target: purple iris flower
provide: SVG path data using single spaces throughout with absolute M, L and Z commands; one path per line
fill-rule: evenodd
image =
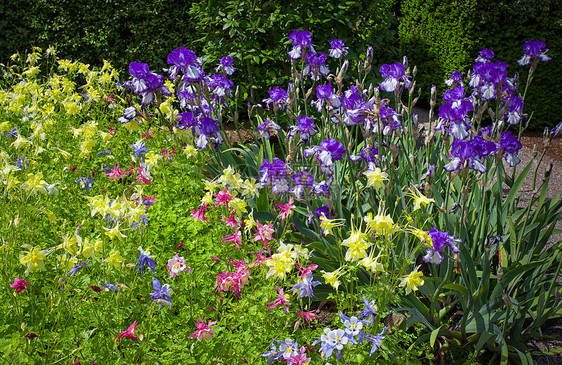
M 318 131 L 314 125 L 314 120 L 306 116 L 302 116 L 297 118 L 299 123 L 295 126 L 293 126 L 287 135 L 289 139 L 294 138 L 296 133 L 299 132 L 299 142 L 304 144 L 309 142 L 312 137 L 318 133 Z
M 316 95 L 318 99 L 316 101 L 312 101 L 312 104 L 316 106 L 318 112 L 322 112 L 321 111 L 324 105 L 328 105 L 334 108 L 339 108 L 341 104 L 339 95 L 334 94 L 333 88 L 331 84 L 325 85 L 318 85 L 316 89 Z
M 346 150 L 340 142 L 334 139 L 329 138 L 321 142 L 319 146 L 312 146 L 311 148 L 305 149 L 304 153 L 305 157 L 307 157 L 314 154 L 316 158 L 320 163 L 320 168 L 322 172 L 328 175 L 333 175 L 333 170 L 334 162 L 342 159 L 344 154 Z
M 218 72 L 223 71 L 227 75 L 231 75 L 235 72 L 236 68 L 234 67 L 233 66 L 234 61 L 232 57 L 228 56 L 223 56 L 217 66 L 218 66 L 215 71 Z
M 195 144 L 197 148 L 202 149 L 206 149 L 209 142 L 212 142 L 215 147 L 222 143 L 222 138 L 221 134 L 218 130 L 218 122 L 211 118 L 205 117 L 201 117 L 198 122 L 194 129 L 194 133 L 198 137 Z
M 138 111 L 137 110 L 134 106 L 129 106 L 123 110 L 123 116 L 118 119 L 118 120 L 121 124 L 125 124 L 129 122 L 137 116 L 139 115 Z
M 167 59 L 167 63 L 173 65 L 167 70 L 170 75 L 170 79 L 174 79 L 180 70 L 185 74 L 188 67 L 196 64 L 197 58 L 195 52 L 184 47 L 180 47 L 179 49 L 175 49 L 169 54 Z
M 304 31 L 294 30 L 288 38 L 292 43 L 293 48 L 288 54 L 291 59 L 297 59 L 301 58 L 307 48 L 311 49 L 312 53 L 315 53 L 313 46 L 311 42 L 311 35 L 308 31 Z
M 314 176 L 306 169 L 302 171 L 291 175 L 291 180 L 295 186 L 291 189 L 291 193 L 298 199 L 302 199 L 305 192 L 310 192 L 314 185 Z
M 512 136 L 510 130 L 502 133 L 499 143 L 499 148 L 505 152 L 504 158 L 509 165 L 513 167 L 520 163 L 521 161 L 517 153 L 522 147 L 522 144 L 516 136 Z
M 518 125 L 522 118 L 523 100 L 516 96 L 511 96 L 509 99 L 509 104 L 508 109 L 506 115 L 506 122 L 511 125 Z
M 285 163 L 278 158 L 274 158 L 272 163 L 265 160 L 263 161 L 262 166 L 258 169 L 261 176 L 259 182 L 264 186 L 269 186 L 274 193 L 278 194 L 285 193 L 289 192 L 290 187 L 290 183 L 287 176 L 287 167 Z
M 545 53 L 550 49 L 542 50 L 547 46 L 544 42 L 536 40 L 538 41 L 525 41 L 523 48 L 524 54 L 521 59 L 516 62 L 521 66 L 530 64 L 533 59 L 538 59 L 543 62 L 550 61 L 552 58 Z
M 171 95 L 167 87 L 163 85 L 163 76 L 150 71 L 148 65 L 144 63 L 131 62 L 129 66 L 129 71 L 133 78 L 132 83 L 134 92 L 143 96 L 141 103 L 146 105 L 152 103 L 155 98 L 155 92 L 159 91 L 166 95 Z
M 330 72 L 329 68 L 325 63 L 327 58 L 325 54 L 321 52 L 315 53 L 308 53 L 305 60 L 306 65 L 303 71 L 303 76 L 310 76 L 312 80 L 316 81 L 320 80 L 320 76 L 328 76 Z
M 349 159 L 354 162 L 359 162 L 357 161 L 363 160 L 366 162 L 367 166 L 368 169 L 373 170 L 377 167 L 378 167 L 376 160 L 377 160 L 378 150 L 376 147 L 371 147 L 367 146 L 360 150 L 360 155 L 353 155 L 349 156 Z
M 274 87 L 273 89 L 268 91 L 270 97 L 261 101 L 266 103 L 266 107 L 269 111 L 269 104 L 274 103 L 274 110 L 281 109 L 285 108 L 289 101 L 288 92 L 283 89 L 279 87 Z
M 277 130 L 281 129 L 281 127 L 271 120 L 265 118 L 263 123 L 257 126 L 258 132 L 259 130 L 261 138 L 269 139 L 271 138 L 271 134 L 273 130 Z
M 348 50 L 349 47 L 346 47 L 343 41 L 339 39 L 332 39 L 329 43 L 331 47 L 329 51 L 329 57 L 335 58 L 338 59 L 342 57 L 343 55 L 347 55 L 349 53 Z
M 400 114 L 399 114 L 391 108 L 386 106 L 386 100 L 384 100 L 379 112 L 379 116 L 381 121 L 382 127 L 382 134 L 386 136 L 393 130 L 398 130 L 402 127 L 402 123 L 399 118 Z M 378 125 L 375 123 L 372 127 L 374 133 L 378 133 Z
M 463 86 L 464 85 L 463 80 L 463 74 L 456 70 L 452 72 L 450 78 L 444 82 L 449 87 L 457 85 Z
M 172 302 L 171 304 L 171 298 L 168 292 L 169 284 L 165 284 L 162 286 L 159 280 L 153 277 L 152 280 L 152 285 L 155 291 L 156 292 L 150 293 L 151 299 L 159 304 L 160 309 L 163 303 L 168 304 L 171 309 Z
M 220 97 L 224 97 L 225 95 L 232 96 L 231 90 L 233 86 L 233 82 L 227 78 L 222 74 L 213 74 L 213 75 L 206 77 L 205 80 L 208 87 L 215 96 Z
M 435 130 L 441 130 L 443 126 L 446 122 L 449 122 L 449 132 L 457 139 L 463 140 L 469 137 L 470 124 L 470 120 L 468 117 L 468 113 L 473 110 L 473 105 L 465 96 L 465 91 L 464 86 L 458 86 L 445 92 L 443 98 L 446 102 L 439 107 L 439 111 L 440 123 L 436 126 Z
M 326 206 L 323 206 L 316 208 L 314 212 L 317 218 L 320 218 L 320 216 L 324 216 L 326 218 L 330 218 L 330 212 L 329 205 L 324 205 Z
M 383 91 L 388 92 L 394 92 L 397 88 L 401 80 L 404 84 L 404 88 L 409 89 L 413 84 L 405 74 L 405 66 L 401 63 L 395 63 L 393 64 L 384 64 L 380 67 L 379 71 L 384 79 L 385 79 L 379 86 Z
M 483 173 L 487 171 L 485 166 L 481 160 L 497 151 L 497 144 L 491 141 L 486 141 L 480 136 L 474 136 L 473 138 L 466 141 L 455 140 L 452 145 L 450 162 L 444 166 L 444 169 L 449 172 L 460 170 L 462 167 L 466 166 L 473 170 Z
M 107 283 L 101 282 L 101 285 L 106 288 L 110 291 L 116 293 L 114 294 L 119 294 L 119 290 L 116 285 Z
M 427 247 L 426 254 L 423 258 L 424 262 L 428 263 L 432 263 L 438 265 L 442 263 L 444 256 L 442 251 L 445 246 L 449 246 L 450 249 L 455 253 L 459 253 L 460 251 L 457 246 L 458 244 L 462 242 L 461 240 L 449 235 L 448 232 L 440 232 L 435 227 L 427 232 L 432 240 L 432 247 Z
M 192 112 L 185 112 L 181 113 L 178 113 L 178 116 L 177 121 L 179 121 L 179 124 L 175 127 L 181 130 L 185 130 L 187 128 L 192 128 L 196 126 L 197 124 L 197 120 L 194 116 Z
M 155 270 L 155 260 L 149 255 L 149 251 L 145 252 L 139 245 L 138 249 L 140 252 L 139 258 L 135 266 L 136 268 L 138 265 L 137 271 L 141 270 L 140 271 L 144 274 L 145 266 L 147 266 L 151 269 L 154 274 Z
M 484 48 L 479 52 L 479 56 L 475 59 L 475 62 L 490 62 L 491 60 L 494 56 L 494 52 L 486 48 Z

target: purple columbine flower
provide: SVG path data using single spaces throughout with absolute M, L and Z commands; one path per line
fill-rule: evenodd
M 273 121 L 265 118 L 263 123 L 257 126 L 257 128 L 261 137 L 266 139 L 270 139 L 271 138 L 271 134 L 273 130 L 278 130 L 282 128 Z
M 459 253 L 460 251 L 457 246 L 457 245 L 463 241 L 461 240 L 449 235 L 448 232 L 440 232 L 435 227 L 427 232 L 432 240 L 432 246 L 427 248 L 426 254 L 423 258 L 424 262 L 428 263 L 432 263 L 438 265 L 443 261 L 444 256 L 442 251 L 445 246 L 449 246 L 450 249 L 455 253 Z
M 311 42 L 311 35 L 308 31 L 304 31 L 294 30 L 287 38 L 292 41 L 293 48 L 288 54 L 291 59 L 300 59 L 308 47 L 311 49 L 312 53 L 315 53 L 313 46 Z
M 342 57 L 343 55 L 347 55 L 349 53 L 348 50 L 349 47 L 346 47 L 343 41 L 339 39 L 332 39 L 329 43 L 331 47 L 329 51 L 329 57 L 335 58 L 338 59 Z
M 404 88 L 409 89 L 413 84 L 405 74 L 405 66 L 401 63 L 395 63 L 393 64 L 384 64 L 380 67 L 379 71 L 385 80 L 379 85 L 380 89 L 386 92 L 394 92 L 397 88 L 401 80 L 404 84 Z
M 154 274 L 155 270 L 155 260 L 150 256 L 150 252 L 148 251 L 144 251 L 140 245 L 138 249 L 140 252 L 139 258 L 135 266 L 136 267 L 138 272 L 140 270 L 144 274 L 145 266 L 147 266 L 151 269 Z
M 169 284 L 165 284 L 162 286 L 159 280 L 153 277 L 152 280 L 152 285 L 155 291 L 156 292 L 150 293 L 150 295 L 153 301 L 158 303 L 160 309 L 162 304 L 168 304 L 170 308 L 172 304 L 170 295 L 168 292 Z
M 218 66 L 215 71 L 216 72 L 224 71 L 225 74 L 230 76 L 231 75 L 235 72 L 236 68 L 234 67 L 233 66 L 234 61 L 232 57 L 228 56 L 223 56 L 217 66 Z
M 316 340 L 312 345 L 314 346 L 319 343 L 321 344 L 320 351 L 324 351 L 324 358 L 327 359 L 331 356 L 334 350 L 337 350 L 337 360 L 339 361 L 341 355 L 341 351 L 344 345 L 348 343 L 348 338 L 345 334 L 345 331 L 342 329 L 331 330 L 330 328 L 325 328 L 324 333 L 319 340 Z
M 545 53 L 550 49 L 543 50 L 547 45 L 543 42 L 538 40 L 536 41 L 525 41 L 523 48 L 524 54 L 521 59 L 516 62 L 521 66 L 530 64 L 533 59 L 537 59 L 544 62 L 552 60 L 550 59 L 552 58 Z
M 318 133 L 318 131 L 314 125 L 314 120 L 306 116 L 297 117 L 298 121 L 298 125 L 292 127 L 287 136 L 290 139 L 294 138 L 296 133 L 299 132 L 299 143 L 305 144 L 309 142 L 312 137 Z
M 302 281 L 298 283 L 293 286 L 293 290 L 299 290 L 300 292 L 298 296 L 298 298 L 306 297 L 311 298 L 311 297 L 316 298 L 314 295 L 313 291 L 313 287 L 322 284 L 318 281 L 313 280 L 313 276 L 312 273 L 308 273 L 304 279 L 302 279 Z

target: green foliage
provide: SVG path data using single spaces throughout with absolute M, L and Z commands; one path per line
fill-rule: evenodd
M 446 80 L 454 69 L 465 73 L 471 64 L 477 40 L 474 36 L 475 23 L 474 22 L 475 0 L 453 1 L 425 0 L 405 0 L 401 2 L 402 16 L 399 20 L 398 34 L 401 50 L 409 59 L 409 63 L 418 67 L 417 83 L 422 90 L 422 99 L 429 100 L 431 85 L 436 84 L 439 94 L 443 93 L 445 86 L 437 80 Z
M 562 92 L 558 86 L 562 81 L 562 21 L 562 7 L 559 1 L 552 0 L 536 2 L 531 0 L 507 1 L 481 1 L 469 0 L 451 1 L 433 0 L 429 1 L 415 0 L 403 0 L 401 4 L 398 35 L 402 52 L 409 57 L 410 64 L 418 67 L 418 86 L 422 88 L 422 99 L 428 102 L 431 85 L 437 80 L 447 79 L 453 70 L 457 70 L 466 75 L 472 68 L 474 55 L 484 47 L 495 51 L 496 59 L 509 63 L 511 72 L 520 72 L 521 83 L 525 83 L 528 68 L 516 64 L 523 54 L 523 45 L 526 40 L 541 40 L 545 42 L 552 60 L 541 64 L 534 76 L 534 84 L 538 84 L 525 97 L 527 113 L 534 113 L 530 123 L 531 129 L 540 129 L 545 126 L 553 126 L 560 120 L 559 113 L 553 107 L 562 96 Z M 442 83 L 436 83 L 437 91 L 441 96 L 446 88 Z
M 343 2 L 334 0 L 326 1 L 260 1 L 238 0 L 222 1 L 213 0 L 194 2 L 190 14 L 196 22 L 199 34 L 198 45 L 203 50 L 203 54 L 211 60 L 218 61 L 222 56 L 229 55 L 233 57 L 239 73 L 234 77 L 235 83 L 242 78 L 248 85 L 241 85 L 253 101 L 261 102 L 261 97 L 254 96 L 254 89 L 259 89 L 263 94 L 270 85 L 281 85 L 287 82 L 291 67 L 286 54 L 290 49 L 290 41 L 286 38 L 295 29 L 307 30 L 312 33 L 316 45 L 326 53 L 331 39 L 340 38 L 350 48 L 351 58 L 356 59 L 365 52 L 368 46 L 374 46 L 374 58 L 378 60 L 394 56 L 396 52 L 394 48 L 388 46 L 393 39 L 393 32 L 390 27 L 393 20 L 391 10 L 394 0 L 380 0 L 374 1 L 356 0 Z
M 121 72 L 126 71 L 130 61 L 140 61 L 148 63 L 152 69 L 158 70 L 166 66 L 165 61 L 170 50 L 182 46 L 190 46 L 194 37 L 193 23 L 189 21 L 188 11 L 191 6 L 191 1 L 153 0 L 133 3 L 123 0 L 105 0 L 93 2 L 84 0 L 64 0 L 55 2 L 46 0 L 23 0 L 0 3 L 0 32 L 7 35 L 6 42 L 0 43 L 0 62 L 6 63 L 9 57 L 16 51 L 22 53 L 34 46 L 45 48 L 52 45 L 56 47 L 61 57 L 77 60 L 94 65 L 101 66 L 104 59 L 109 61 Z
M 549 49 L 548 55 L 552 57 L 551 61 L 541 63 L 533 75 L 533 86 L 527 94 L 525 100 L 527 113 L 535 112 L 529 124 L 531 129 L 541 129 L 545 126 L 553 127 L 561 120 L 559 112 L 553 106 L 557 105 L 562 97 L 562 91 L 559 86 L 562 81 L 562 10 L 562 2 L 555 0 L 536 1 L 528 0 L 511 1 L 479 2 L 475 12 L 476 31 L 480 38 L 478 44 L 479 48 L 486 47 L 494 51 L 497 58 L 508 63 L 512 72 L 519 71 L 522 85 L 526 79 L 528 71 L 528 66 L 522 67 L 516 64 L 523 54 L 522 46 L 526 40 L 540 40 L 546 43 L 546 48 Z

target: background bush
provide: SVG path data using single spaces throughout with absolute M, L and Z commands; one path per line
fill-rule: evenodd
M 528 67 L 520 67 L 515 63 L 523 54 L 522 46 L 525 40 L 541 40 L 546 42 L 552 61 L 540 64 L 535 74 L 533 85 L 526 98 L 526 111 L 535 113 L 529 127 L 535 129 L 553 125 L 561 119 L 557 110 L 551 107 L 562 97 L 562 91 L 558 86 L 562 80 L 562 39 L 562 5 L 557 0 L 535 1 L 529 0 L 507 1 L 487 1 L 465 0 L 450 1 L 436 0 L 401 0 L 400 8 L 398 36 L 402 52 L 409 57 L 410 63 L 418 66 L 418 86 L 422 87 L 423 96 L 427 101 L 432 83 L 437 85 L 440 95 L 445 89 L 445 85 L 440 81 L 447 78 L 454 69 L 458 70 L 466 75 L 479 51 L 485 47 L 494 51 L 497 59 L 507 62 L 512 70 L 519 71 L 523 84 L 526 80 Z

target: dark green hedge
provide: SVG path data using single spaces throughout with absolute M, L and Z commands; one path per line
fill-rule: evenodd
M 146 62 L 155 70 L 165 67 L 167 55 L 171 50 L 180 46 L 191 47 L 196 36 L 194 26 L 188 14 L 192 0 L 151 0 L 141 1 L 117 0 L 19 0 L 0 2 L 0 33 L 6 35 L 6 42 L 0 42 L 0 62 L 6 63 L 10 56 L 17 51 L 22 53 L 34 46 L 38 46 L 44 49 L 51 45 L 55 45 L 60 57 L 73 59 L 94 65 L 102 65 L 104 58 L 120 71 L 126 71 L 130 61 Z
M 442 82 L 454 70 L 458 70 L 466 75 L 479 51 L 484 47 L 491 49 L 496 53 L 496 58 L 509 64 L 509 75 L 519 72 L 523 84 L 526 79 L 528 67 L 520 67 L 515 63 L 523 54 L 523 45 L 525 40 L 541 40 L 546 42 L 552 60 L 539 65 L 531 88 L 526 98 L 525 112 L 535 111 L 529 127 L 536 129 L 553 125 L 562 118 L 555 107 L 562 96 L 562 90 L 559 86 L 562 82 L 562 6 L 560 0 L 516 0 L 487 1 L 479 0 L 401 0 L 398 35 L 402 52 L 409 57 L 410 63 L 418 66 L 418 86 L 421 86 L 426 100 L 429 96 L 429 91 L 432 84 L 436 84 L 441 95 L 446 88 Z

